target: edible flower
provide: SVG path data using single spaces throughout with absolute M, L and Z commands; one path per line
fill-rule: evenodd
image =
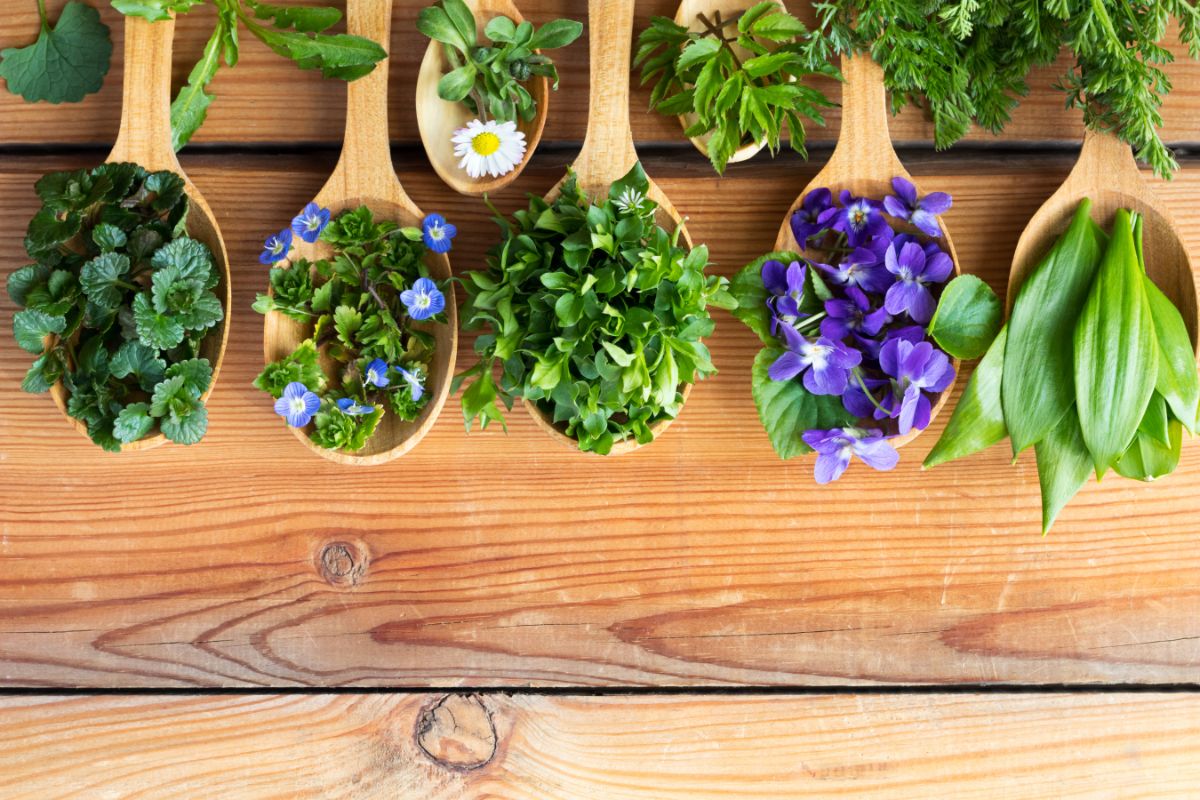
M 924 341 L 915 343 L 902 338 L 894 338 L 885 343 L 880 351 L 879 360 L 881 369 L 893 379 L 892 395 L 902 398 L 898 414 L 898 431 L 902 436 L 914 428 L 922 431 L 929 425 L 931 413 L 931 402 L 925 392 L 938 393 L 946 389 L 954 380 L 955 372 L 946 354 Z
M 388 364 L 382 359 L 376 358 L 366 367 L 364 378 L 364 382 L 379 388 L 387 387 L 390 382 L 389 372 L 390 368 Z
M 895 217 L 909 221 L 920 230 L 931 237 L 940 238 L 942 233 L 937 217 L 949 210 L 952 204 L 952 196 L 943 192 L 934 192 L 918 199 L 916 188 L 913 183 L 902 177 L 896 177 L 891 181 L 897 196 L 890 195 L 885 197 L 883 202 L 886 212 Z
M 810 430 L 802 434 L 803 441 L 817 453 L 814 472 L 817 483 L 826 484 L 839 478 L 849 466 L 852 456 L 856 456 L 870 467 L 884 472 L 895 467 L 899 459 L 897 452 L 880 430 L 849 427 L 825 430 Z
M 864 334 L 868 337 L 875 337 L 891 318 L 885 307 L 871 310 L 871 302 L 865 293 L 856 286 L 851 285 L 846 287 L 847 299 L 833 298 L 825 301 L 824 306 L 827 317 L 820 322 L 820 330 L 822 335 L 832 340 L 841 340 L 852 334 Z
M 829 208 L 820 214 L 818 222 L 822 225 L 845 234 L 847 243 L 851 247 L 858 247 L 868 238 L 877 235 L 889 227 L 882 213 L 882 203 L 863 197 L 855 197 L 847 190 L 843 190 L 838 197 L 842 206 Z
M 896 279 L 889 274 L 874 251 L 865 247 L 856 247 L 853 251 L 840 261 L 836 267 L 821 264 L 822 268 L 835 283 L 844 286 L 857 286 L 866 291 L 877 293 L 886 292 Z
M 374 413 L 376 408 L 372 405 L 359 404 L 351 398 L 341 398 L 335 402 L 340 411 L 347 415 L 356 416 L 366 415 Z
M 445 307 L 445 297 L 434 282 L 428 278 L 422 277 L 415 281 L 413 287 L 402 292 L 400 298 L 410 316 L 415 320 L 425 320 L 441 312 Z
M 291 382 L 285 388 L 281 396 L 274 404 L 275 413 L 285 418 L 288 425 L 292 427 L 302 427 L 308 424 L 319 409 L 321 404 L 319 396 L 310 390 L 302 382 Z
M 293 240 L 293 232 L 291 228 L 285 228 L 277 234 L 267 238 L 264 244 L 264 250 L 259 257 L 260 262 L 267 265 L 272 265 L 287 257 Z
M 409 386 L 411 391 L 411 398 L 413 402 L 419 401 L 423 395 L 424 391 L 424 387 L 421 379 L 419 375 L 402 367 L 398 366 L 394 368 L 398 371 Z
M 827 188 L 817 188 L 807 193 L 802 202 L 801 206 L 792 215 L 790 221 L 791 229 L 796 242 L 801 251 L 805 251 L 808 240 L 824 232 L 828 228 L 818 220 L 824 212 L 832 207 L 832 192 Z
M 635 187 L 626 186 L 619 194 L 613 202 L 620 212 L 627 214 L 639 214 L 646 199 L 645 195 Z
M 315 243 L 330 221 L 331 213 L 329 209 L 320 207 L 314 202 L 310 202 L 292 222 L 292 231 L 307 243 Z
M 893 315 L 907 313 L 914 321 L 923 325 L 929 322 L 936 308 L 936 303 L 926 284 L 945 282 L 953 270 L 953 261 L 939 249 L 931 258 L 927 258 L 926 251 L 916 242 L 906 241 L 897 253 L 896 242 L 885 253 L 885 268 L 898 279 L 886 292 L 884 307 Z
M 789 380 L 801 374 L 804 387 L 814 395 L 841 395 L 847 388 L 851 369 L 861 363 L 861 353 L 846 346 L 842 343 L 822 336 L 812 342 L 789 325 L 782 326 L 788 350 L 778 357 L 767 370 L 771 379 L 777 381 Z
M 471 178 L 476 179 L 488 174 L 492 177 L 499 177 L 513 171 L 522 160 L 526 150 L 525 133 L 518 131 L 514 121 L 499 122 L 492 120 L 485 122 L 477 119 L 469 122 L 466 127 L 459 129 L 453 134 L 452 141 L 455 147 L 455 156 L 460 158 L 459 167 L 465 170 Z
M 422 222 L 422 234 L 425 245 L 432 251 L 436 253 L 445 253 L 451 250 L 452 244 L 451 240 L 456 236 L 457 231 L 456 226 L 449 224 L 440 214 L 428 214 Z
M 785 267 L 781 261 L 768 259 L 762 266 L 761 274 L 763 285 L 774 296 L 767 301 L 772 311 L 772 333 L 775 334 L 778 323 L 782 321 L 789 325 L 794 325 L 800 317 L 799 304 L 804 296 L 807 267 L 796 260 Z

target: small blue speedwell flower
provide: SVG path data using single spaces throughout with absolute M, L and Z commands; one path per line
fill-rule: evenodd
M 396 366 L 396 371 L 400 373 L 403 378 L 409 386 L 411 391 L 411 398 L 413 402 L 419 401 L 423 395 L 424 391 L 423 383 L 418 375 L 402 367 Z
M 291 382 L 286 386 L 282 395 L 274 404 L 275 413 L 285 418 L 288 425 L 292 427 L 302 427 L 308 424 L 320 408 L 321 402 L 318 395 L 308 390 L 304 383 L 298 382 Z
M 376 410 L 374 405 L 359 404 L 351 398 L 342 398 L 336 401 L 337 408 L 344 414 L 355 416 L 373 414 Z
M 455 226 L 448 223 L 440 214 L 428 214 L 422 222 L 422 234 L 425 245 L 432 251 L 436 253 L 446 253 L 452 249 L 452 239 L 456 236 L 457 230 Z
M 304 241 L 310 243 L 315 243 L 324 229 L 330 221 L 331 213 L 329 209 L 319 207 L 315 202 L 310 202 L 292 222 L 292 231 Z
M 272 265 L 286 258 L 290 251 L 293 239 L 293 232 L 291 228 L 285 228 L 277 234 L 270 237 L 264 242 L 264 250 L 259 259 L 262 264 Z
M 422 277 L 415 282 L 413 287 L 402 292 L 400 298 L 410 316 L 415 320 L 424 320 L 434 316 L 445 309 L 445 297 L 432 279 Z
M 387 387 L 390 382 L 390 376 L 388 375 L 390 367 L 384 360 L 376 358 L 367 366 L 365 371 L 364 382 L 379 388 Z

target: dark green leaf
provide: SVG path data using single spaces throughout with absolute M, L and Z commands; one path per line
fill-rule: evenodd
M 135 297 L 132 307 L 137 334 L 142 343 L 150 347 L 162 350 L 168 350 L 177 346 L 183 341 L 185 332 L 182 324 L 172 316 L 162 314 L 156 311 L 148 295 L 139 292 Z
M 113 376 L 121 380 L 131 375 L 137 378 L 140 387 L 146 391 L 151 391 L 164 377 L 166 370 L 166 362 L 158 356 L 157 350 L 136 341 L 130 341 L 122 344 L 110 360 L 110 369 Z
M 155 424 L 155 419 L 149 415 L 150 404 L 140 402 L 125 406 L 117 416 L 113 426 L 113 435 L 123 443 L 130 443 L 140 440 L 148 434 Z
M 106 252 L 87 262 L 80 271 L 80 281 L 83 291 L 90 301 L 103 308 L 116 308 L 127 290 L 124 286 L 130 267 L 129 259 L 125 255 L 113 252 Z
M 44 348 L 43 343 L 44 338 L 51 335 L 62 333 L 66 325 L 66 320 L 61 317 L 55 317 L 38 310 L 26 309 L 15 313 L 13 319 L 13 332 L 18 345 L 29 353 L 41 354 Z
M 753 364 L 751 376 L 752 393 L 761 421 L 776 452 L 782 459 L 789 459 L 812 451 L 801 438 L 805 431 L 815 429 L 828 429 L 853 423 L 854 418 L 843 408 L 840 397 L 829 395 L 818 396 L 810 394 L 799 380 L 773 381 L 768 374 L 769 366 L 785 351 L 776 347 L 768 347 L 759 351 Z
M 53 27 L 44 23 L 34 44 L 21 48 L 10 48 L 0 51 L 0 77 L 6 81 L 9 91 L 30 102 L 45 101 L 52 103 L 79 102 L 87 95 L 99 91 L 109 68 L 112 46 L 108 27 L 101 22 L 98 11 L 85 3 L 74 0 L 65 5 L 57 22 Z

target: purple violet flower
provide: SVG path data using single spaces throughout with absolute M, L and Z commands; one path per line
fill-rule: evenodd
M 321 402 L 318 395 L 308 390 L 304 383 L 298 382 L 291 382 L 286 386 L 282 395 L 274 404 L 275 413 L 285 418 L 288 425 L 292 427 L 302 427 L 308 424 L 320 408 Z
M 777 335 L 777 327 L 780 322 L 792 326 L 800 317 L 799 304 L 803 297 L 806 279 L 807 267 L 796 260 L 785 267 L 782 262 L 775 260 L 767 260 L 762 266 L 761 274 L 764 287 L 774 296 L 768 299 L 768 306 L 772 311 L 772 334 Z
M 883 216 L 881 203 L 867 198 L 856 198 L 847 190 L 843 190 L 840 194 L 841 207 L 830 208 L 820 214 L 818 222 L 822 225 L 845 234 L 849 247 L 857 247 L 870 237 L 878 235 L 889 227 Z
M 330 221 L 331 213 L 328 208 L 322 208 L 314 202 L 309 202 L 299 215 L 293 219 L 291 227 L 294 233 L 304 241 L 310 243 L 315 243 Z
M 813 395 L 841 395 L 847 388 L 851 369 L 861 362 L 861 353 L 823 336 L 812 342 L 789 325 L 782 326 L 788 350 L 777 358 L 768 370 L 769 377 L 776 381 L 789 380 L 803 373 L 803 385 Z
M 821 335 L 832 340 L 842 340 L 852 333 L 860 333 L 870 337 L 876 336 L 886 323 L 890 321 L 890 316 L 884 307 L 872 311 L 870 301 L 864 292 L 856 286 L 850 285 L 845 288 L 847 299 L 833 298 L 825 301 L 824 305 L 826 316 L 820 323 Z
M 790 223 L 794 238 L 800 250 L 805 251 L 808 240 L 822 233 L 827 230 L 827 226 L 820 223 L 819 219 L 823 213 L 832 207 L 832 192 L 827 188 L 819 188 L 811 191 L 805 196 L 800 207 L 791 216 Z
M 922 430 L 928 426 L 931 413 L 931 403 L 926 392 L 935 394 L 945 390 L 954 380 L 955 372 L 946 354 L 935 348 L 928 342 L 913 343 L 904 339 L 897 338 L 889 340 L 881 349 L 879 359 L 882 370 L 893 379 L 893 395 L 902 398 L 898 414 L 898 430 L 902 436 L 914 428 Z
M 878 398 L 873 402 L 858 380 L 851 380 L 847 389 L 842 395 L 842 403 L 847 412 L 861 419 L 871 418 L 882 419 L 888 418 L 892 415 L 881 412 L 876 403 L 880 402 Z M 890 385 L 890 381 L 863 376 L 862 381 L 874 397 L 877 390 Z
M 293 238 L 293 232 L 291 228 L 285 228 L 277 234 L 270 237 L 264 242 L 264 249 L 259 258 L 261 264 L 272 265 L 286 258 L 291 249 Z
M 952 205 L 952 199 L 949 194 L 942 192 L 933 192 L 919 199 L 914 184 L 902 177 L 895 177 L 892 184 L 897 196 L 890 195 L 884 198 L 883 205 L 889 215 L 909 221 L 920 230 L 931 237 L 941 237 L 942 233 L 937 217 L 949 210 Z
M 885 307 L 893 316 L 906 311 L 913 321 L 923 325 L 929 322 L 936 308 L 936 303 L 926 284 L 943 283 L 953 270 L 953 262 L 943 251 L 928 259 L 920 244 L 908 241 L 898 250 L 894 242 L 885 255 L 885 268 L 898 279 L 886 292 Z
M 803 441 L 817 453 L 814 472 L 817 483 L 826 484 L 839 478 L 848 467 L 852 456 L 858 456 L 862 461 L 876 470 L 887 471 L 895 467 L 900 456 L 880 430 L 867 430 L 859 428 L 846 427 L 827 430 L 809 430 L 802 435 Z
M 844 286 L 857 286 L 866 291 L 876 293 L 884 293 L 895 281 L 895 277 L 889 273 L 880 259 L 872 250 L 865 247 L 857 247 L 835 267 L 820 265 L 835 283 Z

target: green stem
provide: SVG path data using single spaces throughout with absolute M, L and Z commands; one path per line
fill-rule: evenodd
M 115 285 L 125 289 L 137 292 L 141 292 L 143 287 L 137 286 L 137 285 L 117 280 L 119 281 L 115 281 Z
M 855 368 L 852 373 L 856 381 L 872 404 L 876 409 L 890 417 L 892 412 L 887 409 L 883 408 L 875 398 L 870 390 L 866 385 L 861 370 Z
M 797 330 L 802 330 L 807 328 L 814 323 L 819 321 L 828 314 L 824 311 L 823 311 L 806 318 L 797 324 Z
M 41 23 L 41 27 L 43 31 L 49 31 L 50 26 L 49 26 L 47 14 L 45 6 L 45 0 L 37 0 L 39 15 Z

